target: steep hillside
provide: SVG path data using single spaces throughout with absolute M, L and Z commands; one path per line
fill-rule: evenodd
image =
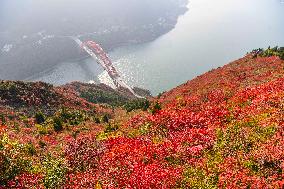
M 51 116 L 38 111 L 34 116 L 19 111 L 24 107 L 30 107 L 29 103 L 24 103 L 20 100 L 22 95 L 18 90 L 24 88 L 21 84 L 14 89 L 19 96 L 9 92 L 10 88 L 2 89 L 2 107 L 0 134 L 0 185 L 5 188 L 165 188 L 284 188 L 284 182 L 284 78 L 284 61 L 276 54 L 265 54 L 264 50 L 254 52 L 221 68 L 216 69 L 202 75 L 148 102 L 137 102 L 118 92 L 104 89 L 104 86 L 94 86 L 86 84 L 75 83 L 61 87 L 49 89 L 50 93 L 46 94 L 47 99 L 63 99 L 50 103 L 59 108 Z M 41 99 L 39 104 L 47 104 L 41 97 L 46 88 L 40 93 L 29 87 L 28 97 L 35 93 Z M 82 110 L 81 105 L 73 102 L 83 102 L 87 106 Z M 6 97 L 13 94 L 16 101 Z M 22 106 L 20 110 L 18 100 Z M 129 109 L 125 107 L 134 107 Z
M 253 57 L 256 55 L 249 54 L 243 58 L 242 58 L 224 66 L 210 71 L 184 84 L 165 93 L 161 96 L 161 100 L 166 100 L 166 101 L 174 99 L 179 96 L 184 97 L 194 95 L 203 95 L 207 94 L 212 91 L 221 90 L 224 92 L 226 91 L 230 93 L 236 93 L 239 89 L 243 89 L 247 87 L 251 87 L 256 86 L 265 82 L 274 80 L 278 78 L 282 78 L 284 72 L 283 61 L 281 61 L 280 57 L 275 56 L 267 57 Z
M 87 101 L 98 104 L 104 103 L 107 104 L 114 106 L 121 106 L 125 104 L 129 101 L 137 99 L 136 98 L 136 97 L 128 91 L 124 89 L 119 90 L 115 90 L 108 86 L 104 84 L 89 84 L 77 82 L 75 82 L 59 87 L 68 90 L 72 89 L 77 92 L 80 97 L 87 100 Z M 147 97 L 151 97 L 151 95 L 150 91 L 144 89 L 138 88 L 134 88 L 135 93 L 142 96 Z

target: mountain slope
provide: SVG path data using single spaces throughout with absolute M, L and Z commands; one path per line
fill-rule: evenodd
M 237 90 L 258 85 L 275 79 L 283 77 L 284 70 L 282 62 L 280 58 L 275 56 L 271 57 L 260 57 L 254 58 L 252 53 L 248 55 L 225 66 L 221 68 L 214 69 L 180 86 L 165 93 L 160 99 L 169 100 L 173 99 L 179 95 L 184 96 L 197 95 L 201 95 L 217 89 L 223 90 L 227 90 L 231 92 L 237 92 Z
M 7 111 L 1 122 L 3 126 L 0 129 L 0 159 L 1 163 L 0 184 L 7 188 L 30 188 L 34 186 L 38 188 L 284 188 L 284 121 L 283 117 L 284 97 L 284 61 L 276 56 L 264 57 L 260 54 L 254 53 L 246 56 L 221 68 L 206 73 L 164 94 L 159 98 L 151 99 L 151 104 L 149 108 L 140 108 L 145 110 L 135 110 L 128 113 L 120 106 L 114 106 L 104 105 L 100 111 L 81 111 L 81 104 L 76 107 L 71 105 L 60 109 L 51 115 L 42 115 L 38 112 L 37 116 L 24 118 L 18 114 L 16 106 L 14 116 Z M 71 94 L 77 94 L 76 98 L 71 99 L 83 100 L 79 94 L 87 90 L 93 90 L 92 86 L 76 84 L 56 88 L 67 97 Z M 103 106 L 88 102 L 90 106 Z

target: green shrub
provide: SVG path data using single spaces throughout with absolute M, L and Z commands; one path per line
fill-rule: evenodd
M 127 112 L 130 112 L 134 110 L 141 109 L 144 111 L 145 111 L 149 108 L 150 104 L 150 102 L 146 99 L 137 99 L 139 100 L 133 100 L 128 102 L 123 106 L 125 110 L 126 109 Z
M 248 168 L 251 172 L 257 173 L 260 169 L 260 167 L 257 162 L 256 162 L 252 160 L 248 160 L 250 161 L 246 161 L 242 164 L 244 164 L 244 167 Z
M 74 139 L 76 139 L 80 132 L 80 131 L 77 130 L 73 132 L 72 131 L 72 135 Z
M 20 116 L 21 121 L 24 123 L 25 127 L 30 128 L 33 126 L 31 125 L 29 117 L 25 115 L 22 116 Z
M 160 92 L 157 96 L 158 99 L 162 98 L 160 97 L 166 92 Z
M 258 122 L 253 119 L 245 122 L 241 122 L 235 123 L 227 127 L 225 131 L 219 130 L 217 132 L 217 142 L 215 146 L 215 150 L 221 151 L 225 157 L 236 152 L 237 151 L 249 152 L 256 147 L 256 145 L 262 142 L 264 142 L 272 136 L 273 136 L 276 131 L 276 127 L 275 126 L 263 127 L 259 126 Z
M 62 159 L 55 158 L 49 155 L 44 159 L 42 164 L 44 169 L 45 175 L 43 180 L 45 188 L 60 188 L 64 181 L 65 175 L 67 171 L 66 165 L 64 164 L 64 160 Z
M 104 116 L 103 114 L 102 121 L 104 123 L 108 123 L 109 121 L 109 115 L 105 114 Z
M 276 56 L 280 57 L 283 61 L 284 59 L 284 47 L 280 47 L 280 48 L 276 46 L 277 47 L 270 48 L 269 46 L 266 50 L 262 49 L 257 50 L 259 51 L 254 50 L 253 52 L 258 52 L 254 54 L 258 55 L 256 54 L 258 54 L 263 57 L 267 57 Z
M 151 106 L 150 111 L 153 115 L 154 114 L 161 110 L 162 108 L 161 109 L 161 104 L 158 102 L 156 102 Z
M 97 117 L 94 118 L 95 123 L 100 124 L 101 122 L 99 118 Z
M 14 122 L 13 125 L 13 129 L 14 127 L 15 131 L 20 132 L 21 128 L 20 130 L 20 126 L 18 122 Z
M 47 147 L 46 146 L 47 144 L 43 141 L 41 139 L 38 143 L 40 147 L 41 148 Z
M 45 125 L 41 125 L 37 124 L 34 126 L 36 127 L 39 134 L 44 135 L 49 134 L 49 127 Z
M 25 145 L 25 146 L 27 153 L 31 155 L 32 156 L 36 154 L 36 150 L 34 145 L 32 145 L 34 144 L 30 142 Z
M 0 83 L 0 90 L 6 91 L 10 90 L 15 91 L 16 87 L 17 87 L 15 83 L 13 82 L 4 82 L 6 81 Z
M 65 108 L 62 108 L 60 111 L 58 116 L 61 118 L 62 122 L 66 123 L 70 125 L 78 125 L 82 122 L 86 120 L 86 114 L 83 112 L 79 110 L 69 110 Z
M 37 112 L 35 115 L 35 119 L 37 124 L 41 124 L 45 122 L 45 117 L 43 113 L 41 112 Z
M 27 171 L 31 167 L 31 163 L 30 152 L 28 152 L 29 146 L 26 146 L 15 141 L 11 141 L 5 134 L 4 136 L 0 137 L 0 186 L 5 186 L 9 180 L 13 179 L 18 175 L 23 172 Z
M 183 176 L 182 184 L 182 188 L 202 189 L 217 189 L 218 187 L 218 176 L 214 174 L 210 175 L 207 174 L 206 171 L 201 168 L 195 167 L 190 167 L 186 169 Z
M 104 132 L 107 133 L 117 131 L 119 127 L 117 124 L 111 125 L 113 124 L 108 124 L 107 127 L 106 127 Z
M 0 114 L 0 120 L 2 124 L 6 124 L 6 119 L 4 115 L 2 114 Z
M 56 117 L 53 119 L 54 123 L 53 122 L 54 129 L 57 133 L 58 132 L 63 130 L 63 124 L 61 119 L 57 117 Z
M 82 92 L 80 96 L 90 102 L 98 104 L 103 103 L 108 104 L 114 106 L 122 106 L 127 100 L 126 98 L 121 95 L 117 94 L 119 93 L 114 92 L 99 90 L 91 90 L 90 88 L 90 90 Z

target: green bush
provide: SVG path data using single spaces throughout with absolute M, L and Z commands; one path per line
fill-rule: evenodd
M 47 146 L 47 145 L 44 141 L 40 140 L 38 143 L 41 149 L 42 148 L 43 148 Z
M 30 156 L 32 154 L 30 150 L 29 145 L 26 146 L 15 141 L 11 141 L 5 134 L 4 136 L 0 137 L 0 186 L 5 186 L 9 180 L 11 180 L 21 173 L 27 171 L 31 166 L 31 161 L 32 163 Z
M 4 115 L 2 114 L 0 114 L 0 120 L 2 124 L 6 124 L 6 119 Z
M 218 151 L 222 152 L 222 154 L 226 157 L 238 151 L 242 151 L 246 153 L 250 152 L 250 151 L 256 147 L 258 143 L 264 142 L 272 136 L 273 136 L 276 131 L 276 127 L 275 126 L 263 127 L 259 126 L 258 122 L 256 120 L 252 119 L 252 120 L 244 122 L 239 122 L 229 126 L 224 131 L 220 130 L 217 131 L 217 142 L 214 148 Z
M 184 176 L 183 180 L 182 181 L 182 188 L 187 188 L 189 187 L 193 189 L 217 189 L 218 187 L 218 176 L 214 174 L 213 174 L 209 176 L 206 172 L 206 171 L 201 168 L 195 167 L 190 167 L 186 169 L 183 176 Z
M 119 127 L 117 124 L 111 125 L 112 124 L 108 124 L 107 127 L 106 127 L 104 132 L 107 133 L 117 131 Z
M 161 109 L 161 104 L 158 102 L 156 102 L 151 106 L 150 111 L 153 115 L 154 114 L 161 110 L 162 108 Z
M 5 91 L 10 90 L 15 91 L 17 87 L 15 83 L 13 82 L 6 82 L 4 81 L 0 83 L 0 90 L 4 91 L 5 89 Z
M 45 117 L 43 113 L 41 112 L 37 112 L 35 115 L 35 119 L 37 124 L 41 124 L 45 122 Z
M 162 98 L 160 97 L 166 92 L 160 92 L 157 96 L 158 99 Z
M 50 134 L 49 127 L 48 126 L 50 125 L 42 125 L 36 124 L 35 127 L 36 127 L 39 134 L 42 135 Z
M 62 122 L 66 123 L 70 125 L 78 125 L 82 122 L 86 120 L 86 114 L 83 112 L 79 110 L 69 110 L 65 108 L 62 108 L 59 113 L 58 117 L 60 117 L 62 121 Z
M 66 165 L 64 163 L 63 159 L 61 159 L 55 158 L 49 155 L 44 159 L 42 164 L 44 169 L 45 175 L 44 180 L 43 178 L 44 186 L 47 188 L 60 188 L 64 181 L 65 175 L 67 171 Z
M 28 154 L 32 155 L 30 156 L 36 155 L 36 149 L 34 145 L 32 145 L 34 144 L 30 142 L 26 144 L 25 147 L 26 150 Z
M 94 118 L 95 123 L 100 124 L 101 122 L 99 118 L 97 117 Z
M 57 133 L 58 132 L 63 130 L 63 124 L 61 119 L 57 117 L 56 117 L 53 119 L 54 123 L 53 122 L 54 129 Z
M 146 99 L 137 99 L 139 100 L 133 100 L 128 102 L 123 106 L 125 110 L 126 109 L 127 112 L 130 112 L 134 110 L 141 109 L 144 111 L 145 111 L 149 108 L 150 104 L 150 102 Z
M 114 106 L 122 106 L 127 100 L 126 98 L 121 95 L 117 94 L 119 93 L 106 91 L 100 90 L 91 90 L 90 88 L 90 90 L 82 92 L 80 96 L 90 102 L 98 104 L 103 103 L 108 104 Z
M 109 123 L 109 115 L 105 114 L 104 116 L 103 114 L 102 121 L 104 123 Z
M 277 47 L 278 46 L 271 48 L 272 47 L 268 47 L 266 50 L 262 49 L 253 50 L 253 54 L 254 52 L 256 56 L 258 53 L 260 56 L 265 57 L 277 56 L 281 58 L 283 61 L 284 59 L 284 47 Z

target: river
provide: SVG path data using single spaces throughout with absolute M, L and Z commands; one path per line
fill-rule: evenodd
M 152 42 L 144 44 L 120 47 L 109 53 L 110 57 L 126 82 L 131 85 L 148 89 L 155 95 L 163 91 L 168 90 L 193 78 L 205 72 L 218 67 L 243 56 L 248 52 L 256 48 L 265 48 L 269 46 L 284 46 L 284 0 L 191 0 L 188 5 L 189 11 L 184 15 L 180 17 L 176 26 L 173 30 Z M 52 78 L 59 84 L 73 80 L 85 81 L 92 80 L 99 80 L 105 83 L 109 83 L 109 79 L 106 73 L 94 63 L 91 58 L 81 62 L 60 64 L 49 73 L 42 75 L 36 79 L 47 81 Z

